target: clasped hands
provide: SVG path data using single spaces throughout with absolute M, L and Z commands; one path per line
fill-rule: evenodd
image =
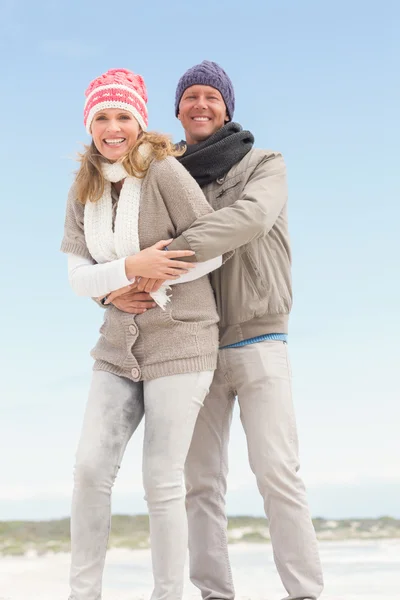
M 165 280 L 158 280 L 146 278 L 138 278 L 134 283 L 119 289 L 109 294 L 104 304 L 106 306 L 112 303 L 115 307 L 124 312 L 132 314 L 141 314 L 150 308 L 154 308 L 156 304 L 150 294 L 151 291 L 157 291 Z
M 106 306 L 112 303 L 115 307 L 124 312 L 132 314 L 141 314 L 157 305 L 149 293 L 157 291 L 165 281 L 177 279 L 195 266 L 193 263 L 177 261 L 182 258 L 195 255 L 193 251 L 186 250 L 170 251 L 165 249 L 173 239 L 168 240 L 162 240 L 156 244 L 126 259 L 126 271 L 129 279 L 136 278 L 133 283 L 110 293 L 104 303 Z M 157 275 L 157 278 L 152 278 L 151 275 Z

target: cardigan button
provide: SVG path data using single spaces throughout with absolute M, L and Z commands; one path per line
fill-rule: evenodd
M 138 381 L 140 378 L 141 372 L 140 374 L 140 369 L 136 368 L 133 368 L 131 371 L 132 378 L 136 381 Z
M 130 325 L 129 328 L 129 330 L 132 335 L 136 335 L 138 332 L 138 327 L 135 325 Z
M 217 183 L 221 185 L 223 184 L 225 180 L 225 176 L 223 176 L 216 179 L 216 181 Z

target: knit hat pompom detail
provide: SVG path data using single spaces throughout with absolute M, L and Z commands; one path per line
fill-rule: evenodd
M 93 80 L 89 85 L 85 93 L 86 99 L 84 110 L 84 124 L 88 133 L 91 134 L 91 124 L 96 113 L 107 108 L 118 108 L 129 111 L 136 119 L 144 132 L 147 128 L 148 123 L 147 108 L 146 104 L 148 99 L 145 83 L 143 78 L 126 69 L 110 69 L 105 73 Z
M 232 120 L 235 106 L 235 96 L 232 82 L 224 70 L 215 62 L 205 60 L 201 63 L 194 66 L 185 72 L 178 82 L 175 98 L 175 116 L 178 116 L 179 110 L 179 104 L 183 94 L 186 89 L 194 85 L 207 85 L 215 88 L 220 92 L 224 100 L 230 121 Z

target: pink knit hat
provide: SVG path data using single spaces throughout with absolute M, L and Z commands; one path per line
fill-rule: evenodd
M 146 102 L 148 101 L 146 87 L 143 78 L 126 69 L 111 69 L 91 82 L 85 93 L 86 99 L 84 110 L 84 125 L 90 135 L 91 124 L 95 114 L 102 110 L 110 108 L 119 108 L 131 112 L 138 122 L 144 132 L 147 128 L 148 122 Z

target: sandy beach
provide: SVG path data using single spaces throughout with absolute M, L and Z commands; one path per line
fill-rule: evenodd
M 333 542 L 322 542 L 320 546 L 325 575 L 325 592 L 320 600 L 397 600 L 400 586 L 400 539 L 396 540 Z M 69 554 L 63 553 L 38 557 L 32 554 L 25 557 L 3 557 L 0 562 L 0 600 L 68 600 L 68 582 Z M 286 594 L 281 585 L 273 562 L 271 545 L 261 544 L 239 544 L 230 547 L 230 552 L 238 600 L 281 600 Z M 125 550 L 113 549 L 108 552 L 105 572 L 103 600 L 148 600 L 152 587 L 150 554 L 149 550 Z M 201 597 L 186 577 L 185 600 Z

